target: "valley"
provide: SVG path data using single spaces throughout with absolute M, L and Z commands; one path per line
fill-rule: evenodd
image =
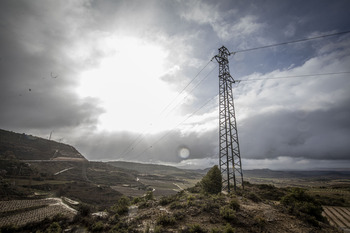
M 29 232 L 57 227 L 66 232 L 229 232 L 231 228 L 239 232 L 296 232 L 305 231 L 330 232 L 349 231 L 350 185 L 350 171 L 274 171 L 266 169 L 244 171 L 245 186 L 230 194 L 221 193 L 213 195 L 201 191 L 201 179 L 208 174 L 209 169 L 201 170 L 185 170 L 170 166 L 119 161 L 100 162 L 87 160 L 72 147 L 43 139 L 33 139 L 23 142 L 23 135 L 6 133 L 1 135 L 0 170 L 0 232 Z M 59 147 L 60 159 L 44 156 L 47 151 L 56 152 Z M 39 151 L 37 158 L 33 153 L 28 160 L 24 151 Z M 321 211 L 317 218 L 310 216 L 315 210 Z M 290 200 L 299 202 L 292 208 Z M 232 207 L 230 203 L 236 203 L 237 207 Z M 72 157 L 67 151 L 74 152 Z M 10 134 L 10 138 L 2 139 Z

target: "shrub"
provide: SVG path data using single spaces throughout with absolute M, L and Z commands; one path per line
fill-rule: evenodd
M 279 201 L 286 193 L 284 189 L 278 188 L 277 189 L 274 185 L 268 184 L 259 184 L 257 186 L 259 190 L 257 190 L 259 194 L 263 199 Z
M 166 214 L 161 214 L 163 215 L 160 215 L 156 221 L 156 225 L 167 226 L 171 225 L 175 225 L 176 223 L 176 221 L 174 217 L 170 215 Z
M 115 225 L 107 232 L 112 233 L 127 233 L 129 232 L 128 229 L 127 225 L 123 225 L 120 223 L 119 223 Z
M 149 202 L 144 200 L 145 201 L 142 201 L 140 202 L 138 207 L 139 209 L 143 209 L 148 208 L 152 206 L 152 203 Z
M 60 223 L 54 222 L 46 229 L 46 232 L 49 233 L 61 233 L 62 231 L 62 229 L 60 225 L 58 224 Z
M 84 204 L 80 204 L 82 205 L 79 205 L 78 210 L 78 215 L 83 216 L 81 217 L 89 216 L 91 214 L 91 210 L 90 206 Z
M 237 199 L 236 198 L 232 198 L 230 201 L 229 205 L 231 209 L 232 208 L 234 210 L 239 210 L 240 209 L 240 205 Z
M 110 209 L 111 212 L 116 213 L 120 215 L 122 215 L 128 212 L 128 207 L 130 204 L 130 199 L 125 196 L 122 196 L 118 201 L 117 203 L 113 205 Z
M 205 211 L 211 213 L 216 210 L 219 210 L 220 209 L 220 205 L 219 203 L 212 200 L 207 200 L 204 204 L 202 208 L 204 212 Z
M 188 226 L 180 232 L 185 233 L 203 233 L 207 232 L 206 230 L 202 228 L 199 224 L 195 224 Z
M 97 222 L 96 222 L 92 225 L 91 230 L 93 232 L 100 232 L 104 231 L 105 226 L 104 226 L 103 222 L 99 221 Z
M 326 218 L 322 216 L 322 212 L 323 210 L 321 205 L 311 196 L 306 193 L 303 189 L 299 188 L 293 188 L 290 192 L 281 199 L 281 203 L 288 209 L 290 213 L 297 216 L 305 221 L 317 226 L 318 224 L 317 220 L 319 221 L 326 222 Z
M 0 228 L 0 232 L 3 233 L 11 233 L 18 232 L 17 229 L 17 227 L 16 226 L 11 224 L 12 225 L 6 225 Z
M 153 200 L 154 198 L 153 191 L 148 191 L 145 196 L 145 199 L 148 200 Z
M 220 208 L 220 216 L 224 219 L 228 221 L 233 220 L 235 219 L 236 215 L 235 216 L 235 211 L 228 206 L 227 205 Z
M 210 169 L 206 175 L 202 178 L 201 183 L 202 190 L 207 193 L 213 194 L 217 194 L 221 192 L 222 188 L 222 176 L 220 170 L 217 165 L 215 165 Z
M 223 228 L 215 228 L 211 229 L 211 231 L 209 232 L 214 233 L 235 233 L 235 228 L 233 228 L 228 222 L 227 225 Z
M 176 202 L 172 202 L 169 207 L 171 208 L 169 209 L 178 209 L 185 208 L 183 207 L 185 206 L 178 201 L 174 201 Z
M 196 185 L 187 189 L 188 192 L 193 193 L 200 193 L 202 189 L 201 185 L 202 184 L 198 183 Z
M 173 214 L 173 215 L 176 220 L 180 220 L 184 219 L 185 215 L 186 216 L 184 212 L 185 211 L 178 210 L 180 211 L 175 211 Z
M 169 204 L 175 201 L 176 200 L 176 196 L 164 196 L 160 199 L 159 204 L 163 206 L 164 206 Z
M 154 233 L 162 233 L 163 231 L 162 227 L 160 226 L 155 226 L 154 231 Z
M 245 195 L 246 197 L 247 198 L 251 200 L 252 200 L 252 201 L 257 203 L 262 201 L 260 197 L 254 193 L 252 192 L 250 192 Z
M 136 197 L 132 200 L 132 204 L 137 204 L 137 203 L 141 202 L 141 198 L 140 197 Z
M 265 228 L 266 224 L 267 223 L 265 218 L 259 215 L 258 215 L 254 217 L 255 224 L 260 228 L 260 232 L 261 231 Z
M 223 231 L 223 233 L 234 233 L 235 231 L 235 229 L 228 223 L 225 227 Z

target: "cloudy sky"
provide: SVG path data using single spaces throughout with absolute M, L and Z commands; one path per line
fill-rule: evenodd
M 350 31 L 349 0 L 269 1 L 224 0 L 220 1 L 180 0 L 101 0 L 97 1 L 89 0 L 60 1 L 52 0 L 1 0 L 0 5 L 0 128 L 47 138 L 73 145 L 89 160 L 121 160 L 170 164 L 190 168 L 204 168 L 218 163 L 218 64 L 211 58 L 216 55 L 219 47 L 226 46 L 231 52 L 341 32 Z M 345 34 L 250 51 L 240 52 L 230 56 L 230 71 L 235 80 L 242 80 L 233 86 L 243 169 L 259 168 L 282 169 L 350 168 L 350 32 Z

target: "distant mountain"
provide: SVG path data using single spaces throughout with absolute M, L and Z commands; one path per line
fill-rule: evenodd
M 45 139 L 38 137 L 30 135 L 17 133 L 3 130 L 0 129 L 0 156 L 5 157 L 7 156 L 14 157 L 20 160 L 59 160 L 82 161 L 86 161 L 86 158 L 82 155 L 72 146 L 54 141 Z
M 350 177 L 350 171 L 346 171 L 346 170 L 342 171 L 334 170 L 336 171 L 331 170 L 329 171 L 325 170 L 315 171 L 279 171 L 267 169 L 256 169 L 252 170 L 244 170 L 243 172 L 244 176 L 249 178 L 250 177 L 271 178 L 311 178 L 320 177 L 327 178 L 325 177 L 335 178 L 339 177 L 340 178 L 346 177 Z
M 140 173 L 152 173 L 154 174 L 156 172 L 181 172 L 182 170 L 178 168 L 171 166 L 154 164 L 138 163 L 134 162 L 118 161 L 110 161 L 107 163 L 116 167 L 132 170 L 138 171 Z
M 202 177 L 202 174 L 197 171 L 193 170 L 188 170 L 182 169 L 175 167 L 166 165 L 152 164 L 138 163 L 134 162 L 116 161 L 109 161 L 107 163 L 115 167 L 136 171 L 140 174 L 154 175 L 167 176 L 188 177 Z

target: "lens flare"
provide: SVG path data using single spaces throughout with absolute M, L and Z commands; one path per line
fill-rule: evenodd
M 179 157 L 183 159 L 187 159 L 188 158 L 190 154 L 190 150 L 188 148 L 184 147 L 180 147 L 178 151 L 178 153 Z

